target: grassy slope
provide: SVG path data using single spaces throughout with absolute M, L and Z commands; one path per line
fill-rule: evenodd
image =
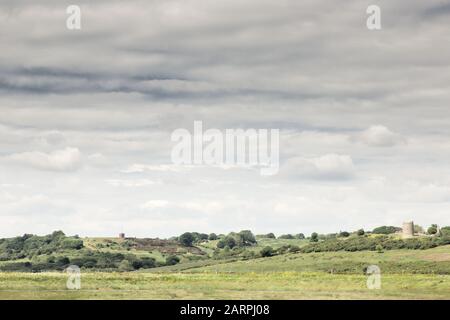
M 365 267 L 372 265 L 379 265 L 383 273 L 416 273 L 420 274 L 435 273 L 450 274 L 450 246 L 444 246 L 427 250 L 394 250 L 381 253 L 369 251 L 353 252 L 330 252 L 302 254 L 303 253 L 288 254 L 266 258 L 262 258 L 251 260 L 225 263 L 186 270 L 192 272 L 235 272 L 239 273 L 252 272 L 284 272 L 288 271 L 303 272 L 314 272 L 318 271 L 325 272 L 362 274 Z
M 146 270 L 151 272 L 115 273 L 82 273 L 82 291 L 69 291 L 65 289 L 67 276 L 62 273 L 29 274 L 25 273 L 0 273 L 0 299 L 194 299 L 382 299 L 400 298 L 405 299 L 450 299 L 450 245 L 427 250 L 395 250 L 382 253 L 372 252 L 334 252 L 302 254 L 289 254 L 245 261 L 223 260 L 206 260 L 182 263 L 176 266 L 158 268 Z M 367 277 L 363 273 L 363 268 L 375 263 L 381 267 L 382 275 L 382 290 L 368 290 L 366 286 Z M 306 241 L 296 240 L 262 240 L 254 250 L 269 245 L 275 248 L 287 244 L 304 245 Z M 203 244 L 212 252 L 215 243 Z M 144 251 L 137 254 L 145 255 L 157 254 Z M 445 275 L 431 274 L 437 271 Z

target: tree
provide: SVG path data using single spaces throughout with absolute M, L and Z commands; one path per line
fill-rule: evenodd
M 210 241 L 213 241 L 218 239 L 218 237 L 215 233 L 211 233 L 208 238 Z
M 177 256 L 173 255 L 171 255 L 166 258 L 166 265 L 175 265 L 179 263 L 180 261 L 180 260 Z
M 356 232 L 358 236 L 363 236 L 365 233 L 366 232 L 362 229 L 360 229 Z
M 414 233 L 417 234 L 423 234 L 425 232 L 423 227 L 419 225 L 415 224 L 414 227 Z
M 346 231 L 341 231 L 339 235 L 341 237 L 345 237 L 345 238 L 350 236 L 350 233 Z
M 312 242 L 318 242 L 318 234 L 315 232 L 314 231 L 311 235 L 310 240 Z
M 377 244 L 375 248 L 375 249 L 378 253 L 382 253 L 383 251 L 383 246 L 379 244 Z
M 193 234 L 189 232 L 185 232 L 187 233 L 183 233 L 179 238 L 179 243 L 180 241 L 181 245 L 189 247 L 192 246 L 193 243 L 195 239 L 194 238 Z
M 450 226 L 445 226 L 447 227 L 443 227 L 439 230 L 441 231 L 441 235 L 445 237 L 448 236 L 450 237 Z
M 225 247 L 229 247 L 230 249 L 234 248 L 237 244 L 236 240 L 231 236 L 226 236 L 224 239 L 224 241 Z
M 239 236 L 241 241 L 240 241 L 244 246 L 248 246 L 252 245 L 256 243 L 256 239 L 252 232 L 249 230 L 243 230 L 239 232 L 238 235 Z
M 282 235 L 277 238 L 279 239 L 295 239 L 295 237 L 293 235 L 289 234 L 284 234 L 286 235 Z
M 225 241 L 226 240 L 222 239 L 218 241 L 217 244 L 217 248 L 221 249 L 225 248 Z
M 428 228 L 427 233 L 430 235 L 435 235 L 438 231 L 438 226 L 435 224 L 433 224 Z
M 260 253 L 262 257 L 268 257 L 273 256 L 274 252 L 273 248 L 269 246 L 267 246 L 262 249 L 261 249 Z
M 296 235 L 296 238 L 299 239 L 305 239 L 305 235 L 302 233 L 300 233 Z
M 376 228 L 371 232 L 374 234 L 392 234 L 398 231 L 401 231 L 402 229 L 397 227 L 391 226 L 382 226 Z
M 208 240 L 209 236 L 208 235 L 204 233 L 200 233 L 198 236 L 198 240 L 201 241 L 203 241 Z

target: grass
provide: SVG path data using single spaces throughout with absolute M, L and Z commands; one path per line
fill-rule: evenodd
M 0 274 L 0 299 L 449 299 L 450 291 L 450 275 L 413 275 L 409 274 L 397 275 L 393 274 L 382 276 L 382 290 L 369 290 L 366 286 L 366 276 L 362 275 L 338 274 L 330 274 L 318 272 L 294 272 L 254 273 L 250 272 L 241 274 L 213 273 L 180 273 L 164 274 L 142 273 L 83 273 L 82 278 L 82 290 L 74 291 L 65 289 L 66 275 L 61 273 L 46 273 L 40 274 L 18 273 Z
M 82 272 L 82 289 L 78 291 L 66 290 L 67 275 L 63 273 L 0 273 L 0 299 L 450 299 L 450 245 L 427 250 L 394 250 L 381 253 L 367 251 L 361 252 L 330 252 L 305 254 L 297 253 L 244 261 L 226 260 L 205 260 L 182 263 L 177 265 L 127 273 L 111 272 Z M 362 270 L 370 264 L 379 265 L 381 269 L 382 290 L 369 290 L 366 285 L 367 277 Z
M 450 246 L 445 246 L 426 250 L 393 250 L 380 253 L 372 251 L 348 252 L 328 252 L 301 254 L 303 253 L 287 254 L 266 258 L 262 258 L 244 261 L 239 261 L 196 267 L 186 270 L 190 272 L 213 272 L 228 273 L 265 272 L 317 272 L 357 274 L 362 274 L 367 266 L 372 265 L 378 265 L 384 273 L 403 274 L 401 273 L 422 274 L 445 274 L 450 275 Z

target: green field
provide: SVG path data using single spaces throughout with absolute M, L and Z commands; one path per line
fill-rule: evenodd
M 72 291 L 65 289 L 66 275 L 59 273 L 50 273 L 36 274 L 22 273 L 0 274 L 0 299 L 449 299 L 450 291 L 450 275 L 414 275 L 410 274 L 396 275 L 386 275 L 382 277 L 382 290 L 369 290 L 366 286 L 366 277 L 362 275 L 341 275 L 316 272 L 312 273 L 304 272 L 248 273 L 238 274 L 216 273 L 185 273 L 165 274 L 143 273 L 106 273 L 87 273 L 82 275 L 82 289 L 78 291 Z
M 182 263 L 175 265 L 129 272 L 82 272 L 81 280 L 82 286 L 81 290 L 74 291 L 66 289 L 67 275 L 61 272 L 37 273 L 0 273 L 0 299 L 450 299 L 450 245 L 426 250 L 393 250 L 380 253 L 371 251 L 351 252 L 298 253 L 285 254 L 272 257 L 236 261 L 232 259 L 215 260 L 211 259 Z M 364 273 L 364 268 L 374 263 L 381 268 L 382 289 L 378 290 L 369 290 L 366 285 L 367 277 Z

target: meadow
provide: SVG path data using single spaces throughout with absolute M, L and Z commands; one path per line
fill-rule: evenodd
M 59 230 L 44 236 L 27 235 L 0 240 L 0 299 L 450 299 L 450 237 L 443 235 L 433 237 L 425 236 L 402 240 L 399 235 L 357 234 L 324 237 L 315 241 L 301 237 L 255 237 L 249 230 L 218 236 L 187 233 L 172 239 L 124 238 L 89 238 L 69 237 Z M 79 290 L 70 290 L 67 286 L 68 274 L 64 271 L 71 265 L 79 265 L 81 273 L 81 286 Z M 381 289 L 370 289 L 367 284 L 368 279 L 367 268 L 374 265 L 381 271 Z
M 211 260 L 197 261 L 131 272 L 81 272 L 81 290 L 66 290 L 67 274 L 60 272 L 26 273 L 5 272 L 0 274 L 0 299 L 450 299 L 450 245 L 426 250 L 395 250 L 384 252 L 348 252 L 296 253 L 244 261 L 224 260 Z M 363 269 L 370 264 L 380 265 L 382 286 L 380 290 L 369 290 L 366 285 L 367 277 Z

